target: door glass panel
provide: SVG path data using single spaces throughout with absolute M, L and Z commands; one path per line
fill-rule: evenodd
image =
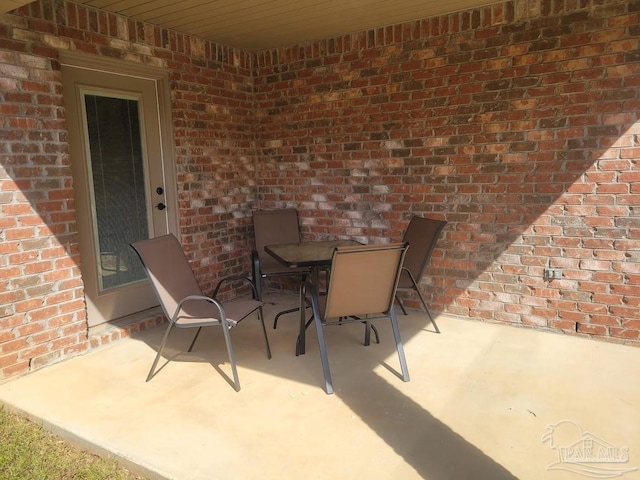
M 146 198 L 138 100 L 84 94 L 90 154 L 90 168 L 92 180 L 92 204 L 95 222 L 94 227 L 97 257 L 99 291 L 105 291 L 146 278 L 141 263 L 129 244 L 138 240 L 149 238 L 149 223 Z

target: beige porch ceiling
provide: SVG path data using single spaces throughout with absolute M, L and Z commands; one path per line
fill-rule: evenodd
M 497 3 L 493 0 L 273 0 L 77 0 L 78 3 L 101 9 L 251 52 L 306 42 L 434 16 Z M 31 2 L 21 0 L 0 0 L 0 14 Z

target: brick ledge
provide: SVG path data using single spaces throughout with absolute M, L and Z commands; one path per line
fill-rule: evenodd
M 156 307 L 151 309 L 104 324 L 89 328 L 88 335 L 89 345 L 91 350 L 103 347 L 136 333 L 166 323 L 166 319 L 164 316 L 160 307 Z

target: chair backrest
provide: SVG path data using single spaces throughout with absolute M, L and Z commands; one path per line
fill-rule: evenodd
M 274 245 L 300 242 L 300 234 L 298 214 L 297 209 L 279 209 L 277 210 L 257 210 L 253 212 L 253 225 L 256 250 L 260 264 L 260 268 L 262 272 L 273 270 L 287 270 L 288 267 L 284 266 L 276 259 L 264 251 L 265 245 Z
M 396 243 L 385 245 L 366 245 L 347 247 L 338 247 L 335 251 L 332 259 L 331 272 L 327 293 L 325 312 L 325 318 L 334 318 L 358 315 L 387 313 L 393 305 L 397 285 L 400 271 L 404 257 L 407 250 L 407 245 L 402 243 Z
M 192 269 L 177 238 L 172 233 L 146 240 L 142 240 L 131 244 L 132 248 L 136 251 L 141 260 L 149 280 L 156 294 L 166 316 L 170 319 L 175 314 L 178 304 L 181 300 L 190 295 L 202 295 L 202 292 L 193 273 Z
M 447 223 L 446 221 L 414 216 L 411 219 L 403 237 L 403 242 L 407 242 L 410 247 L 405 257 L 403 267 L 410 271 L 416 282 L 420 282 L 431 256 L 437 241 L 443 229 Z M 411 282 L 406 284 L 401 277 L 400 286 L 412 286 Z

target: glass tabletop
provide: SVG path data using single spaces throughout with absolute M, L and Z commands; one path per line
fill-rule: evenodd
M 277 259 L 284 264 L 291 267 L 303 267 L 327 265 L 331 263 L 333 253 L 336 247 L 360 245 L 360 242 L 353 240 L 328 240 L 326 241 L 311 241 L 298 243 L 271 245 L 265 246 L 265 251 Z

